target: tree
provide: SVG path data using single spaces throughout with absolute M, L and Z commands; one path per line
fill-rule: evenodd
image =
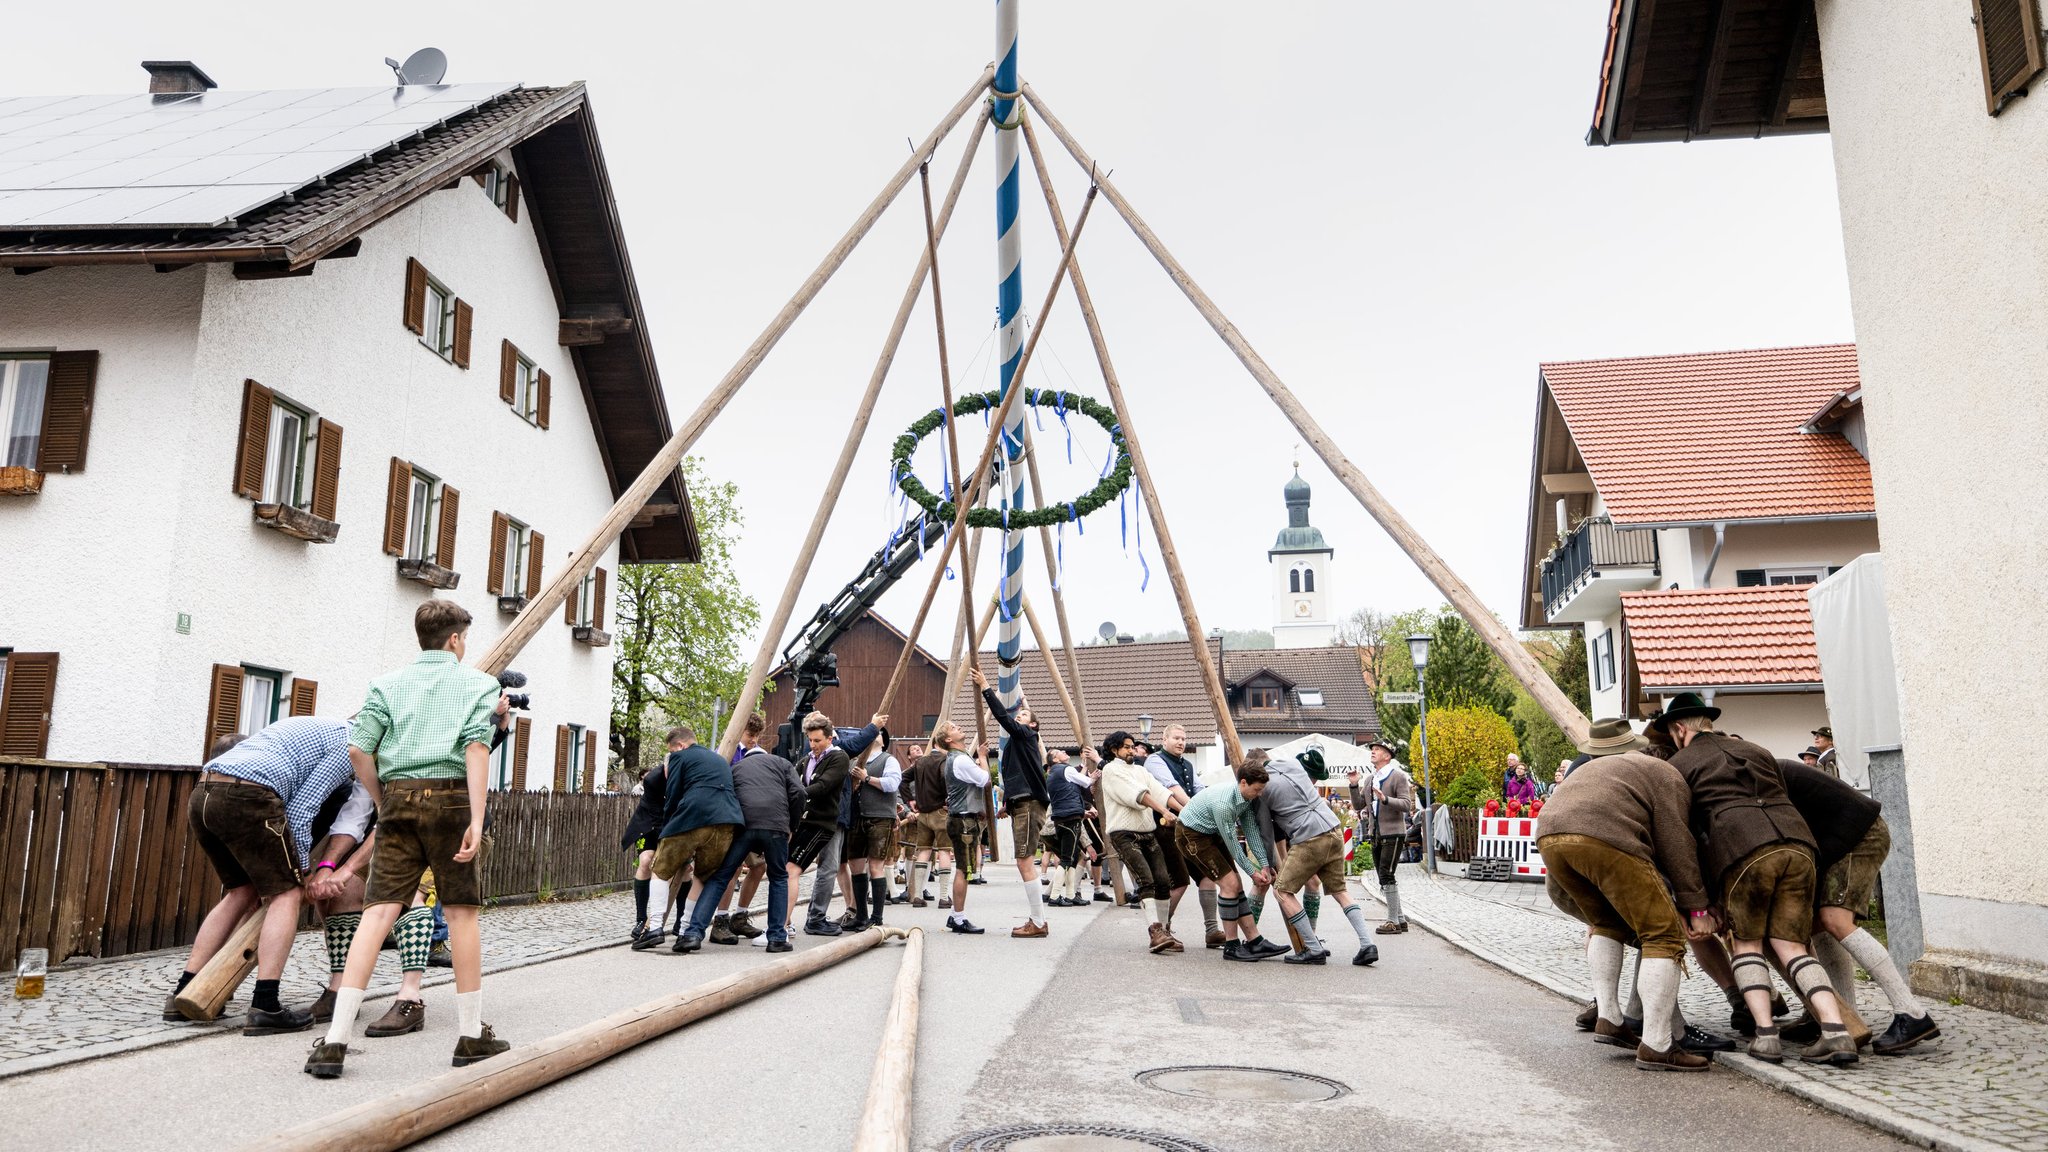
M 1514 699 L 1510 677 L 1484 640 L 1447 604 L 1433 613 L 1418 611 L 1381 617 L 1376 632 L 1367 638 L 1374 646 L 1362 649 L 1368 680 L 1373 684 L 1382 733 L 1392 741 L 1409 743 L 1408 757 L 1418 756 L 1413 735 L 1420 709 L 1413 705 L 1386 705 L 1385 693 L 1415 690 L 1417 680 L 1407 642 L 1410 634 L 1427 633 L 1432 637 L 1426 680 L 1426 699 L 1432 718 L 1439 708 L 1480 707 L 1505 718 L 1511 715 Z
M 662 746 L 661 729 L 676 723 L 692 725 L 708 743 L 722 734 L 724 718 L 714 713 L 718 701 L 730 708 L 743 689 L 748 668 L 740 642 L 760 621 L 759 603 L 743 591 L 732 563 L 731 546 L 743 521 L 736 484 L 711 481 L 693 456 L 682 463 L 703 554 L 698 564 L 621 565 L 614 622 L 617 648 L 613 674 L 612 740 L 627 786 L 648 770 Z
M 1502 795 L 1502 769 L 1507 755 L 1517 751 L 1516 735 L 1508 720 L 1492 709 L 1468 706 L 1452 706 L 1439 709 L 1432 707 L 1428 716 L 1428 780 L 1440 786 L 1444 803 L 1469 805 Z M 1418 740 L 1409 763 L 1410 772 L 1420 784 L 1425 780 Z
M 1513 684 L 1516 698 L 1511 717 L 1520 743 L 1523 757 L 1537 777 L 1547 782 L 1553 780 L 1560 761 L 1570 759 L 1577 752 L 1566 735 L 1519 684 Z M 1526 647 L 1564 694 L 1584 712 L 1590 711 L 1590 687 L 1583 630 L 1537 634 L 1526 641 Z

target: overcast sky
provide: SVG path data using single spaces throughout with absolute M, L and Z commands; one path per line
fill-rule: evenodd
M 1852 338 L 1828 137 L 1591 149 L 1585 146 L 1604 34 L 1606 0 L 1447 4 L 1026 1 L 1020 68 L 1206 289 L 1375 483 L 1489 604 L 1513 620 L 1524 548 L 1537 367 L 1540 361 L 1842 341 Z M 193 58 L 227 89 L 377 85 L 391 79 L 381 60 L 431 43 L 449 54 L 451 81 L 588 82 L 674 421 L 680 425 L 901 161 L 994 53 L 990 3 L 497 3 L 353 3 L 345 7 L 110 2 L 18 7 L 0 51 L 5 93 L 141 91 L 143 58 Z M 1104 204 L 1088 225 L 1080 254 L 1206 626 L 1254 628 L 1271 624 L 1267 561 L 1298 437 Z M 914 184 L 695 449 L 715 476 L 738 481 L 748 520 L 737 559 L 765 614 L 780 589 L 923 239 Z M 799 621 L 857 570 L 886 534 L 897 504 L 884 490 L 889 440 L 938 401 L 930 312 L 919 310 L 796 613 Z M 1110 508 L 1065 540 L 1066 594 L 1080 633 L 1107 619 L 1135 633 L 1179 626 L 1178 614 L 1148 527 L 1149 591 Z M 985 146 L 941 256 L 956 388 L 993 387 L 993 169 Z M 1404 609 L 1442 600 L 1313 456 L 1303 456 L 1316 523 L 1336 549 L 1338 605 Z M 1080 317 L 1064 297 L 1049 318 L 1031 383 L 1103 395 Z M 1025 300 L 1035 311 L 1058 255 L 1026 165 Z M 1084 426 L 1069 469 L 1062 436 L 1047 443 L 1048 489 L 1077 495 L 1093 483 L 1105 438 Z M 883 613 L 907 624 L 925 583 L 913 575 L 883 601 Z M 1086 179 L 1058 154 L 1054 178 L 1072 217 Z M 949 177 L 964 129 L 943 149 L 934 182 Z M 925 641 L 942 650 L 952 622 L 936 612 Z M 1042 602 L 1043 563 L 1029 556 L 1029 586 Z

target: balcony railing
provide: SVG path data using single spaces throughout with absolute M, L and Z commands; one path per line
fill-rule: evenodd
M 1660 562 L 1655 531 L 1650 529 L 1623 529 L 1615 527 L 1608 517 L 1585 519 L 1540 565 L 1541 590 L 1547 615 L 1554 617 L 1568 600 L 1582 589 L 1605 568 L 1653 568 Z

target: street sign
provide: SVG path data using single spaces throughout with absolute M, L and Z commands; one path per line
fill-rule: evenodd
M 1388 692 L 1383 695 L 1382 700 L 1385 704 L 1413 705 L 1422 703 L 1422 695 L 1417 692 Z

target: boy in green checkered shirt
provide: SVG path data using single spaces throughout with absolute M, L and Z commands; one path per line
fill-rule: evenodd
M 458 1033 L 452 1064 L 461 1068 L 510 1049 L 481 1020 L 481 958 L 478 919 L 488 756 L 499 683 L 493 676 L 463 665 L 470 614 L 454 602 L 436 599 L 420 605 L 414 623 L 422 652 L 414 664 L 374 680 L 350 736 L 350 753 L 358 779 L 379 803 L 379 817 L 362 922 L 352 942 L 329 1031 L 308 1059 L 304 1071 L 319 1078 L 340 1077 L 347 1046 L 383 939 L 418 887 L 424 871 L 431 868 L 448 922 L 455 978 Z

